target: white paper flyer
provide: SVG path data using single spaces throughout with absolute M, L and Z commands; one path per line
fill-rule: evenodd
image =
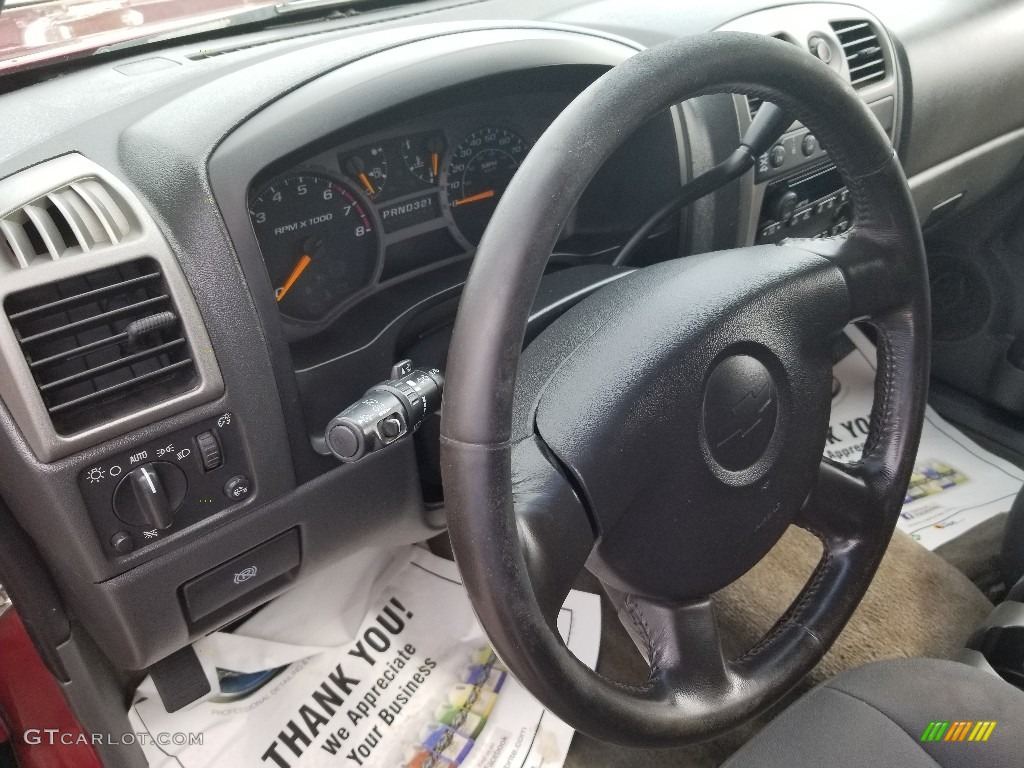
M 1009 510 L 1024 480 L 1024 471 L 985 450 L 943 419 L 930 406 L 927 411 L 915 468 L 898 526 L 930 550 L 934 549 L 987 519 Z M 851 326 L 846 333 L 855 348 L 834 366 L 833 403 L 825 455 L 838 461 L 852 463 L 860 458 L 866 438 L 873 399 L 876 361 L 875 348 L 862 332 Z
M 392 552 L 364 554 L 311 579 L 269 606 L 232 633 L 214 633 L 194 645 L 214 690 L 206 699 L 170 715 L 166 713 L 148 678 L 140 687 L 129 716 L 138 731 L 151 733 L 202 733 L 202 744 L 170 745 L 146 743 L 143 747 L 151 766 L 185 768 L 264 766 L 272 768 L 452 768 L 536 768 L 562 765 L 574 731 L 546 710 L 510 676 L 494 655 L 475 618 L 455 564 L 413 547 Z M 599 596 L 573 591 L 558 616 L 558 628 L 570 650 L 591 668 L 596 664 L 600 634 Z

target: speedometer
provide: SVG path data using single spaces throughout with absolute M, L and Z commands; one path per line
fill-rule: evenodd
M 251 199 L 249 211 L 279 308 L 284 315 L 303 321 L 320 320 L 339 304 L 373 282 L 377 274 L 380 257 L 380 239 L 375 221 L 358 192 L 339 179 L 318 172 L 296 172 L 275 179 Z
M 467 245 L 474 248 L 478 243 L 501 197 L 528 151 L 526 142 L 514 132 L 500 128 L 483 128 L 467 136 L 453 151 L 446 169 L 443 183 L 450 217 Z

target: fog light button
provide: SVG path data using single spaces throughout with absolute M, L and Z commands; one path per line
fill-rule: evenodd
M 227 497 L 232 500 L 237 501 L 244 499 L 250 494 L 251 488 L 251 483 L 249 478 L 245 475 L 236 475 L 226 482 L 224 488 L 224 492 Z

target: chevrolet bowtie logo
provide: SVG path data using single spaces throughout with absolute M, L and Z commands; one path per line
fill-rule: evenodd
M 723 360 L 716 366 L 707 383 L 703 407 L 704 439 L 711 457 L 720 467 L 733 472 L 744 470 L 754 465 L 765 453 L 775 433 L 778 416 L 778 404 L 771 372 L 758 360 L 748 355 L 734 355 Z

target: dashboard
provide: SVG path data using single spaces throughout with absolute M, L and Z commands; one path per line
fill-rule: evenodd
M 3 562 L 41 566 L 56 603 L 73 607 L 74 620 L 53 630 L 54 665 L 67 680 L 92 680 L 82 647 L 96 648 L 119 669 L 143 670 L 360 548 L 423 541 L 445 529 L 435 421 L 426 421 L 414 436 L 354 463 L 339 464 L 325 443 L 324 426 L 409 359 L 420 369 L 442 371 L 459 296 L 488 221 L 523 159 L 562 109 L 605 72 L 647 45 L 695 32 L 729 28 L 780 37 L 833 66 L 873 111 L 902 159 L 922 222 L 930 224 L 993 193 L 1024 158 L 1024 48 L 1014 43 L 1023 4 L 999 0 L 912 11 L 876 0 L 857 6 L 812 2 L 769 8 L 754 0 L 707 4 L 610 0 L 538 2 L 431 0 L 322 21 L 117 54 L 0 93 L 4 135 L 0 162 L 0 527 L 24 532 L 24 548 L 0 541 L 0 581 L 9 582 Z M 675 105 L 632 136 L 592 180 L 565 225 L 530 314 L 526 343 L 571 305 L 632 269 L 677 257 L 796 236 L 835 236 L 848 226 L 850 201 L 826 149 L 797 121 L 751 172 L 662 222 L 625 264 L 615 258 L 634 232 L 688 182 L 729 157 L 759 105 L 745 94 L 719 94 Z M 287 541 L 288 562 L 267 561 L 266 576 L 199 613 L 188 601 L 204 578 L 241 555 L 281 551 Z M 138 510 L 124 482 L 151 482 L 162 486 L 166 508 Z M 80 688 L 85 724 L 94 732 L 124 732 L 122 725 L 91 721 L 88 682 Z M 958 58 L 944 55 L 958 29 L 969 29 L 984 47 L 960 41 Z M 41 122 L 40 104 L 61 105 Z

